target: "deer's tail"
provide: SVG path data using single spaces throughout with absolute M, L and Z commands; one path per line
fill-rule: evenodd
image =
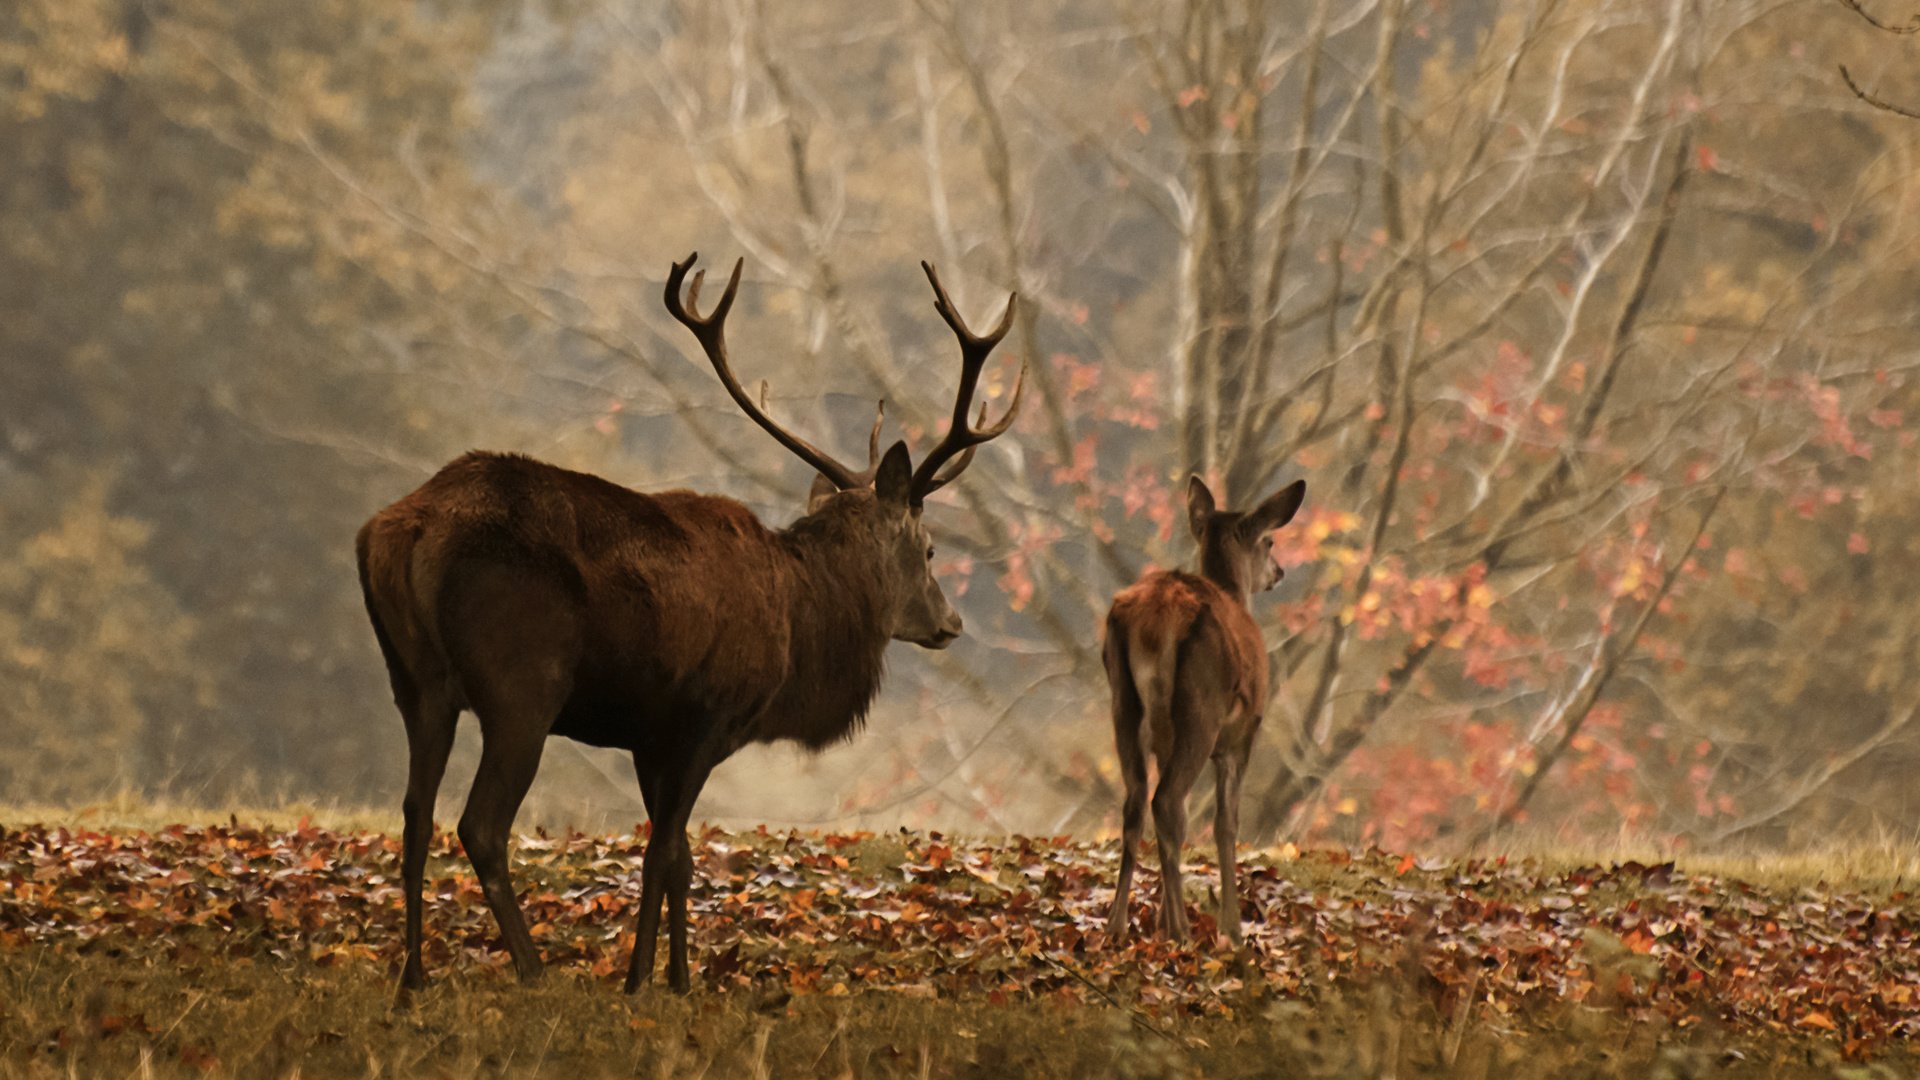
M 412 693 L 413 678 L 398 650 L 383 618 L 377 588 L 389 575 L 392 553 L 379 541 L 383 538 L 376 535 L 377 518 L 366 523 L 356 535 L 356 558 L 364 603 L 396 696 Z
M 1118 640 L 1125 662 L 1125 676 L 1130 684 L 1129 689 L 1139 702 L 1141 720 L 1137 732 L 1138 744 L 1143 761 L 1154 759 L 1156 752 L 1170 747 L 1173 734 L 1172 708 L 1178 671 L 1178 635 L 1166 633 L 1166 628 L 1149 622 L 1145 625 L 1125 621 L 1109 628 L 1110 640 Z

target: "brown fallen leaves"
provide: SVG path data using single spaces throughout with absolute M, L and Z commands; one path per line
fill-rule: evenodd
M 1231 1015 L 1276 996 L 1310 996 L 1333 980 L 1405 979 L 1447 1012 L 1470 1000 L 1515 1024 L 1573 1002 L 1659 1016 L 1681 1027 L 1707 1021 L 1828 1036 L 1852 1054 L 1920 1033 L 1920 907 L 1901 892 L 1882 899 L 1838 892 L 1774 890 L 1637 863 L 1556 871 L 1500 860 L 1449 863 L 1370 853 L 1311 851 L 1243 865 L 1247 950 L 1238 956 L 1208 944 L 1179 949 L 1152 938 L 1109 947 L 1104 920 L 1117 858 L 1115 845 L 1026 838 L 971 844 L 933 834 L 707 833 L 700 839 L 693 906 L 699 977 L 711 988 L 838 996 L 859 992 L 1123 1001 L 1153 1014 Z M 153 833 L 107 833 L 36 826 L 0 831 L 0 952 L 46 945 L 192 965 L 299 961 L 397 966 L 402 940 L 397 844 L 386 836 L 303 827 L 292 831 L 176 826 Z M 533 933 L 549 961 L 615 980 L 630 950 L 643 837 L 523 837 L 514 864 Z M 438 836 L 428 882 L 430 968 L 492 968 L 507 977 L 494 923 L 450 836 Z M 1211 936 L 1211 869 L 1201 862 L 1191 910 L 1196 935 Z M 1138 929 L 1152 926 L 1145 898 L 1134 912 Z

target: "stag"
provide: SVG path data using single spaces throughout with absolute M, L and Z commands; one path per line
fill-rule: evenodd
M 1147 761 L 1152 757 L 1159 773 L 1151 798 L 1161 871 L 1159 929 L 1171 940 L 1184 941 L 1189 933 L 1179 867 L 1185 838 L 1187 796 L 1205 761 L 1212 759 L 1216 778 L 1215 830 L 1221 879 L 1219 927 L 1236 946 L 1242 941 L 1235 852 L 1239 791 L 1248 755 L 1262 718 L 1268 688 L 1268 664 L 1263 634 L 1249 612 L 1250 594 L 1277 586 L 1284 573 L 1272 557 L 1272 532 L 1292 520 L 1305 496 L 1305 481 L 1294 482 L 1246 513 L 1220 510 L 1205 483 L 1197 475 L 1188 481 L 1189 527 L 1199 546 L 1199 573 L 1155 570 L 1116 595 L 1107 617 L 1103 658 L 1111 695 L 1112 719 L 1125 790 L 1121 865 L 1109 920 L 1110 939 L 1123 942 L 1129 929 L 1129 895 L 1148 804 Z
M 773 421 L 744 391 L 728 359 L 723 326 L 739 289 L 740 262 L 709 315 L 697 311 L 703 271 L 681 292 L 697 254 L 672 266 L 665 287 L 665 307 L 693 334 L 728 394 L 749 418 L 819 474 L 806 514 L 785 529 L 770 529 L 735 499 L 680 490 L 645 493 L 518 455 L 470 452 L 370 519 L 357 538 L 363 593 L 407 734 L 409 753 L 402 860 L 407 943 L 400 995 L 423 985 L 422 881 L 435 800 L 461 711 L 474 712 L 482 738 L 481 761 L 456 830 L 522 981 L 535 979 L 543 968 L 518 904 L 509 868 L 509 831 L 551 735 L 630 751 L 652 830 L 642 863 L 642 895 L 626 991 L 652 979 L 663 900 L 670 942 L 669 985 L 688 990 L 687 919 L 692 857 L 686 830 L 696 798 L 714 767 L 746 744 L 787 740 L 818 750 L 857 733 L 881 683 L 885 645 L 892 639 L 941 650 L 962 633 L 962 623 L 934 576 L 923 501 L 967 467 L 977 447 L 1007 431 L 1018 413 L 1024 366 L 1005 415 L 992 425 L 966 420 L 984 364 L 1012 321 L 1013 297 L 995 330 L 976 336 L 964 324 L 931 265 L 922 262 L 941 315 L 961 342 L 961 375 L 949 431 L 915 468 L 901 441 L 857 471 Z

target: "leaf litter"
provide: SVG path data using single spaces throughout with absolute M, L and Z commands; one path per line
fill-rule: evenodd
M 1430 996 L 1443 1015 L 1474 1006 L 1516 1025 L 1568 1005 L 1603 1007 L 1684 1027 L 1706 1023 L 1832 1039 L 1851 1057 L 1920 1033 L 1920 908 L 1909 895 L 1771 887 L 1638 862 L 1565 868 L 1502 859 L 1434 860 L 1369 851 L 1281 849 L 1279 858 L 1242 863 L 1246 947 L 1236 953 L 1214 943 L 1212 866 L 1201 859 L 1188 896 L 1197 943 L 1179 948 L 1149 935 L 1157 883 L 1146 867 L 1128 943 L 1114 947 L 1105 927 L 1117 860 L 1116 844 L 1022 837 L 970 842 L 933 833 L 817 833 L 765 830 L 701 833 L 691 908 L 699 978 L 712 990 L 839 997 L 858 993 L 1124 1003 L 1148 1016 L 1232 1017 L 1283 998 L 1311 999 L 1331 985 L 1400 977 Z M 226 962 L 398 965 L 403 950 L 398 841 L 377 833 L 329 831 L 304 822 L 296 829 L 180 825 L 145 833 L 37 826 L 0 830 L 0 953 L 41 945 L 193 967 Z M 518 841 L 513 864 L 532 933 L 550 964 L 575 967 L 613 984 L 625 974 L 639 898 L 644 829 L 618 837 L 532 835 Z M 511 976 L 491 915 L 452 835 L 435 836 L 426 885 L 429 967 Z

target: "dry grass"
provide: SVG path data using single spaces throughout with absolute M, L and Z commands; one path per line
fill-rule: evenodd
M 1703 851 L 1680 850 L 1626 837 L 1610 843 L 1596 843 L 1589 839 L 1567 839 L 1555 842 L 1527 839 L 1495 845 L 1480 854 L 1533 860 L 1548 868 L 1636 861 L 1649 865 L 1671 861 L 1686 873 L 1740 880 L 1767 887 L 1790 888 L 1821 886 L 1873 894 L 1902 890 L 1920 892 L 1920 834 L 1884 828 L 1874 835 L 1849 837 L 1823 846 L 1781 850 L 1740 843 Z
M 486 975 L 448 977 L 404 1008 L 392 1005 L 390 981 L 372 970 L 232 964 L 189 974 L 107 956 L 41 950 L 12 956 L 0 976 L 0 1074 L 28 1077 L 383 1077 L 387 1076 L 904 1077 L 1551 1077 L 1892 1077 L 1910 1074 L 1910 1057 L 1870 1066 L 1845 1064 L 1827 1043 L 1783 1037 L 1760 1040 L 1625 1021 L 1601 1009 L 1568 1010 L 1552 1028 L 1509 1029 L 1485 1015 L 1443 1016 L 1386 986 L 1315 1001 L 1276 1000 L 1256 1014 L 1228 1019 L 1151 1021 L 1123 1006 L 1076 1006 L 1047 1001 L 920 1000 L 884 993 L 779 1000 L 745 994 L 647 992 L 629 999 L 600 982 L 560 975 L 528 988 Z
M 1920 1073 L 1920 1058 L 1899 1046 L 1878 1063 L 1843 1062 L 1832 1039 L 1668 1024 L 1599 1007 L 1564 1005 L 1515 1021 L 1469 999 L 1459 1012 L 1439 1014 L 1431 994 L 1393 983 L 1314 986 L 1304 996 L 1251 999 L 1228 1018 L 1143 1013 L 1121 996 L 1086 1005 L 1055 998 L 921 998 L 877 989 L 841 997 L 702 990 L 685 999 L 656 990 L 630 998 L 576 971 L 557 970 L 538 986 L 522 987 L 487 968 L 455 969 L 405 1008 L 393 1006 L 391 974 L 378 965 L 232 959 L 184 969 L 98 943 L 66 943 L 0 950 L 0 1077 L 230 1077 L 541 1076 L 757 1077 L 1190 1076 L 1409 1077 L 1892 1077 Z M 1901 837 L 1786 856 L 1745 853 L 1679 856 L 1683 869 L 1792 887 L 1818 884 L 1866 892 L 1889 891 L 1915 879 L 1917 860 Z M 148 830 L 172 823 L 224 822 L 230 814 L 124 799 L 89 807 L 0 812 L 0 821 L 47 820 L 96 829 Z M 393 829 L 391 815 L 291 804 L 246 811 L 248 821 L 292 825 L 305 816 L 338 828 Z M 1663 852 L 1624 844 L 1609 851 L 1508 850 L 1549 864 L 1665 860 Z M 899 839 L 884 833 L 848 850 L 858 870 L 892 868 L 904 858 Z M 1320 860 L 1284 860 L 1300 883 L 1336 871 Z

